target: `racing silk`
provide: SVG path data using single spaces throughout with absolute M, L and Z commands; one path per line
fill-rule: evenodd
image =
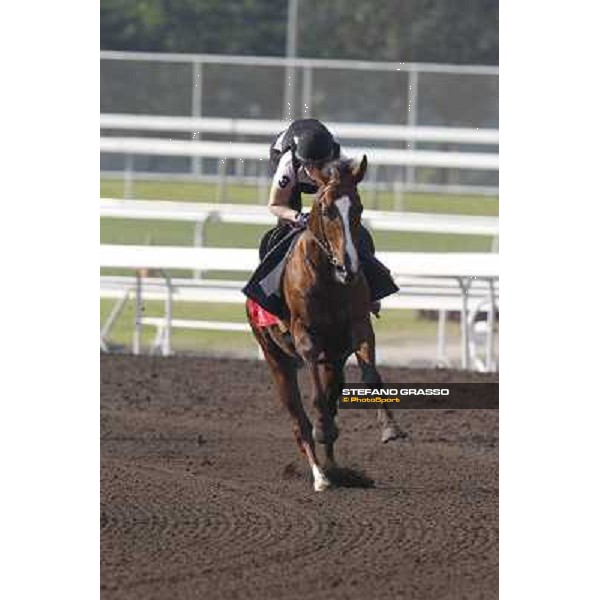
M 300 194 L 293 194 L 294 189 L 298 187 L 301 192 L 312 194 L 317 193 L 318 187 L 305 170 L 294 158 L 291 148 L 285 152 L 281 157 L 278 164 L 277 169 L 273 177 L 273 181 L 280 191 L 287 205 L 291 208 L 297 211 L 301 211 L 300 198 Z M 292 204 L 298 204 L 298 206 L 292 206 Z
M 303 193 L 314 194 L 318 191 L 318 186 L 305 169 L 295 158 L 291 149 L 289 149 L 281 155 L 277 168 L 273 177 L 273 182 L 278 188 L 287 205 L 294 210 L 301 211 L 301 201 L 300 194 L 293 193 L 296 188 Z M 277 145 L 285 133 L 285 132 L 280 135 L 275 144 L 274 148 L 277 149 Z M 341 159 L 347 159 L 346 157 L 340 156 Z

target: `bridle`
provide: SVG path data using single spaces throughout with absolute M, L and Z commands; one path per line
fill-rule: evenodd
M 345 270 L 345 265 L 341 265 L 334 253 L 330 243 L 325 234 L 323 220 L 323 216 L 321 210 L 317 210 L 318 226 L 320 237 L 311 230 L 307 228 L 308 233 L 312 236 L 318 247 L 322 250 L 326 257 L 329 264 L 337 270 Z M 316 199 L 315 204 L 321 204 L 323 197 L 328 190 L 330 188 L 338 184 L 336 183 L 332 184 L 328 184 L 321 188 Z

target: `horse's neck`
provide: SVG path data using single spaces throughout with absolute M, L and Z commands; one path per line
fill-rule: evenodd
M 334 283 L 333 277 L 331 271 L 331 265 L 328 259 L 326 248 L 320 238 L 319 232 L 307 228 L 301 235 L 299 242 L 294 249 L 295 259 L 299 261 L 302 265 L 304 270 L 310 271 L 314 278 L 314 284 L 322 287 Z M 299 287 L 306 287 L 307 282 L 302 282 Z

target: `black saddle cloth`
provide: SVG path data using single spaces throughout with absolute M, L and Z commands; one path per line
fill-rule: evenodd
M 255 301 L 264 309 L 280 318 L 286 318 L 289 314 L 281 293 L 281 283 L 287 257 L 293 248 L 302 230 L 284 225 L 275 228 L 267 232 L 261 241 L 259 253 L 261 262 L 248 282 L 242 290 L 244 294 Z
M 261 307 L 280 318 L 287 318 L 289 313 L 281 293 L 281 283 L 286 261 L 294 246 L 302 230 L 288 225 L 280 225 L 266 233 L 261 242 L 259 254 L 261 259 L 261 263 L 242 290 L 244 294 L 258 303 Z M 372 238 L 368 230 L 361 226 L 361 233 L 359 238 L 358 253 L 371 293 L 371 300 L 376 301 L 399 291 L 389 271 L 374 255 L 374 246 Z

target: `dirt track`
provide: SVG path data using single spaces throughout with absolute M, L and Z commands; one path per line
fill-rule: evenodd
M 409 434 L 407 440 L 380 444 L 374 411 L 342 410 L 338 421 L 342 432 L 336 447 L 339 464 L 360 471 L 347 485 L 372 482 L 372 487 L 340 487 L 317 495 L 312 489 L 306 465 L 297 450 L 286 413 L 277 405 L 266 365 L 262 362 L 182 357 L 164 358 L 105 356 L 101 359 L 102 504 L 101 515 L 101 578 L 103 599 L 320 598 L 469 599 L 498 598 L 498 412 L 493 410 L 401 410 L 394 413 L 401 428 Z M 386 381 L 490 381 L 490 377 L 460 373 L 381 368 Z M 224 391 L 210 396 L 207 385 L 220 386 Z M 359 381 L 357 371 L 349 369 L 348 381 Z

